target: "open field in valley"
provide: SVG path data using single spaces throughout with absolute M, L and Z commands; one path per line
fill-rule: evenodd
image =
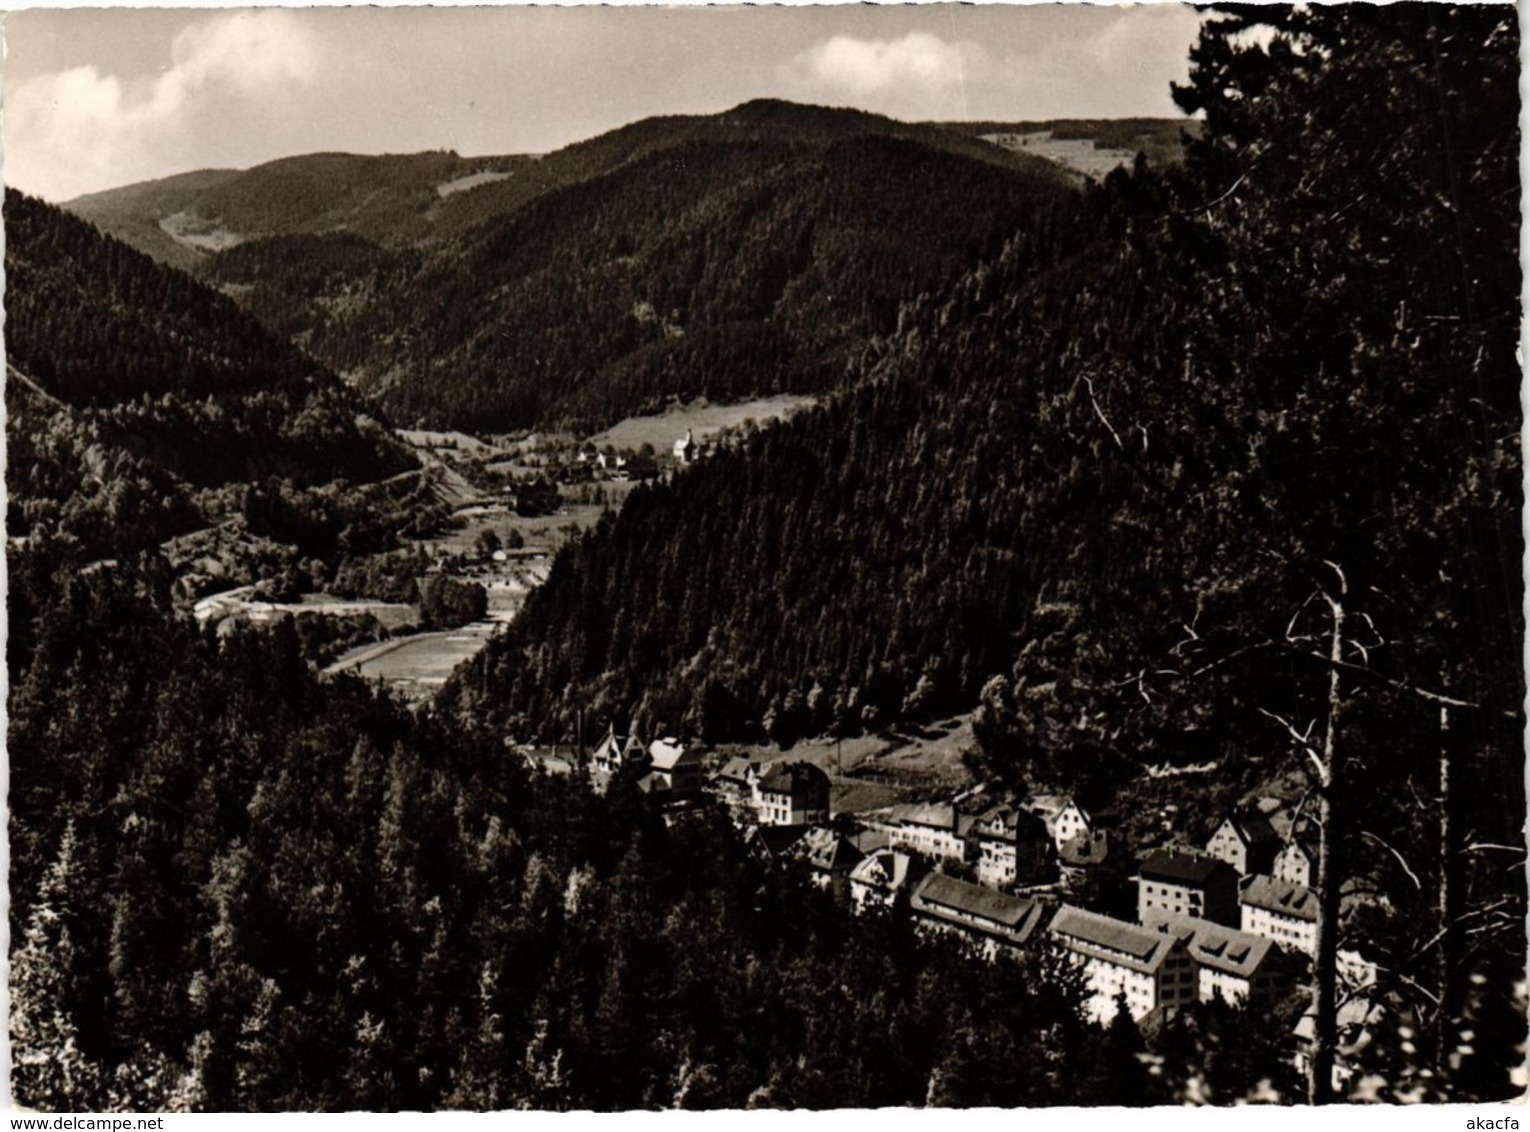
M 671 451 L 675 441 L 684 437 L 689 429 L 700 441 L 727 429 L 736 428 L 751 418 L 761 424 L 783 418 L 816 402 L 811 396 L 780 395 L 732 405 L 713 405 L 700 401 L 688 406 L 677 406 L 660 415 L 632 417 L 590 438 L 600 448 L 612 445 L 621 450 L 638 449 L 645 443 L 652 445 L 656 452 L 663 453 Z

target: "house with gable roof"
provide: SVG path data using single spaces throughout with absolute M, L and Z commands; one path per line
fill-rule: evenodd
M 650 766 L 649 779 L 654 790 L 676 798 L 688 797 L 699 792 L 703 783 L 701 755 L 693 748 L 688 748 L 671 736 L 654 741 L 648 748 Z
M 1005 806 L 979 818 L 972 827 L 978 849 L 977 874 L 979 883 L 993 887 L 1006 887 L 1016 884 L 1035 884 L 1050 882 L 1056 875 L 1056 857 L 1054 844 L 1044 820 L 1026 810 Z
M 612 724 L 592 755 L 590 766 L 592 772 L 612 776 L 622 770 L 641 766 L 647 757 L 642 744 L 636 736 L 622 737 L 617 735 Z
M 1245 879 L 1240 894 L 1242 930 L 1271 939 L 1284 948 L 1315 956 L 1319 911 L 1317 894 L 1308 887 L 1263 875 L 1256 875 Z
M 1207 1003 L 1218 997 L 1230 1004 L 1246 1003 L 1263 1007 L 1273 1006 L 1285 988 L 1285 976 L 1290 970 L 1281 963 L 1281 953 L 1270 939 L 1205 920 L 1159 913 L 1146 926 L 1177 935 L 1183 941 L 1198 970 L 1198 998 Z
M 882 848 L 866 855 L 849 874 L 849 887 L 852 906 L 857 914 L 873 907 L 890 907 L 907 902 L 912 889 L 925 874 L 927 867 L 911 854 L 889 848 Z
M 819 767 L 804 761 L 776 763 L 758 778 L 755 788 L 757 816 L 760 825 L 794 825 L 826 822 L 829 818 L 831 785 L 828 775 Z
M 1089 994 L 1085 1009 L 1092 1021 L 1106 1025 L 1116 1016 L 1119 996 L 1123 995 L 1132 1018 L 1140 1019 L 1157 1008 L 1187 1005 L 1198 999 L 1197 970 L 1183 939 L 1174 934 L 1122 921 L 1069 905 L 1060 906 L 1048 929 L 1055 941 L 1083 968 Z
M 810 827 L 787 851 L 786 855 L 807 865 L 810 878 L 816 886 L 830 890 L 837 898 L 844 899 L 849 894 L 849 878 L 852 872 L 864 859 L 864 855 L 844 836 L 826 827 Z
M 1159 849 L 1151 853 L 1139 865 L 1137 881 L 1138 891 L 1138 921 L 1146 924 L 1154 913 L 1191 916 L 1235 927 L 1239 922 L 1238 876 L 1231 866 L 1223 861 L 1203 854 L 1175 849 Z
M 1271 874 L 1275 879 L 1310 888 L 1315 881 L 1317 869 L 1317 848 L 1311 842 L 1299 837 L 1292 837 L 1281 849 L 1274 860 Z
M 1205 854 L 1230 864 L 1240 877 L 1258 873 L 1270 873 L 1281 842 L 1267 816 L 1257 813 L 1228 813 L 1205 844 Z
M 1056 847 L 1060 850 L 1062 846 L 1080 836 L 1090 834 L 1094 828 L 1093 820 L 1073 799 L 1068 798 L 1063 806 L 1047 823 Z

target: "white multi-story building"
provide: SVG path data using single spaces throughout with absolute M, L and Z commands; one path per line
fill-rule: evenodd
M 1092 1020 L 1104 1025 L 1116 1016 L 1119 997 L 1124 995 L 1127 1008 L 1133 1019 L 1140 1019 L 1159 1006 L 1177 1006 L 1192 1003 L 1198 999 L 1198 973 L 1183 940 L 1174 934 L 1115 919 L 1064 904 L 1053 918 L 1050 930 L 1056 941 L 1084 968 L 1089 996 L 1085 1009 Z
M 1163 915 L 1146 925 L 1179 936 L 1198 970 L 1198 997 L 1203 1002 L 1219 997 L 1230 1004 L 1251 1003 L 1258 1006 L 1273 1006 L 1281 993 L 1283 971 L 1279 951 L 1270 939 L 1197 918 Z
M 1294 838 L 1287 842 L 1276 857 L 1273 866 L 1273 875 L 1275 879 L 1306 887 L 1312 887 L 1316 871 L 1316 853 L 1314 848 Z
M 826 773 L 810 763 L 798 761 L 790 763 L 778 763 L 760 776 L 755 786 L 758 822 L 763 825 L 802 825 L 826 822 L 829 817 L 831 785 Z
M 1242 930 L 1270 939 L 1285 949 L 1299 951 L 1315 957 L 1319 912 L 1317 895 L 1310 888 L 1267 876 L 1257 875 L 1246 879 L 1240 894 Z
M 932 858 L 966 861 L 969 851 L 967 835 L 973 819 L 957 813 L 953 805 L 948 802 L 893 807 L 884 822 L 892 848 L 905 848 Z

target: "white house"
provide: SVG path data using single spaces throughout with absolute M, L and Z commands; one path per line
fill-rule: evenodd
M 1240 877 L 1256 873 L 1268 873 L 1272 867 L 1280 842 L 1268 818 L 1259 814 L 1227 814 L 1204 846 L 1207 855 L 1225 862 L 1234 868 Z
M 890 907 L 908 892 L 924 871 L 910 854 L 888 848 L 876 851 L 864 857 L 851 872 L 849 877 L 850 893 L 853 910 L 858 913 L 873 907 Z
M 1267 876 L 1257 875 L 1246 879 L 1240 894 L 1242 930 L 1270 939 L 1284 948 L 1315 956 L 1319 912 L 1317 895 L 1310 888 Z
M 1276 879 L 1305 887 L 1312 887 L 1315 879 L 1317 855 L 1315 849 L 1294 836 L 1282 848 L 1274 860 L 1272 874 Z
M 830 782 L 826 773 L 811 763 L 799 761 L 773 765 L 759 777 L 755 787 L 757 818 L 761 825 L 802 825 L 826 822 L 829 816 L 830 800 Z
M 656 784 L 676 798 L 698 793 L 702 785 L 701 755 L 693 749 L 687 749 L 674 738 L 667 737 L 655 741 L 649 746 L 650 773 Z

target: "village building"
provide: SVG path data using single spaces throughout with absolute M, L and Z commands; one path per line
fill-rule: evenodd
M 896 848 L 905 848 L 935 859 L 945 859 L 960 862 L 967 860 L 969 855 L 968 835 L 976 820 L 972 816 L 959 814 L 952 803 L 925 803 L 892 807 L 885 822 L 891 845 Z
M 743 756 L 732 756 L 709 779 L 708 788 L 728 810 L 730 816 L 736 826 L 752 824 L 757 820 L 757 797 L 756 788 L 760 773 L 759 764 Z
M 1055 845 L 1058 849 L 1082 834 L 1089 834 L 1093 829 L 1093 822 L 1089 815 L 1070 798 L 1056 813 L 1047 824 Z
M 1115 919 L 1065 904 L 1057 912 L 1050 925 L 1051 934 L 1084 969 L 1089 997 L 1085 1005 L 1088 1016 L 1096 1023 L 1107 1024 L 1115 1017 L 1121 995 L 1131 1016 L 1139 1020 L 1157 1008 L 1182 1006 L 1198 1000 L 1197 971 L 1183 940 L 1177 935 Z
M 1154 913 L 1195 917 L 1230 926 L 1239 924 L 1238 876 L 1227 862 L 1201 854 L 1171 849 L 1161 849 L 1153 852 L 1138 866 L 1138 921 L 1146 924 Z
M 878 906 L 890 908 L 907 901 L 912 888 L 925 873 L 925 869 L 918 859 L 907 853 L 885 848 L 866 854 L 849 874 L 849 886 L 852 908 L 857 914 Z
M 1240 894 L 1242 930 L 1266 937 L 1285 948 L 1315 956 L 1319 912 L 1317 896 L 1310 888 L 1264 875 L 1256 875 L 1245 880 Z
M 975 821 L 973 829 L 978 848 L 977 874 L 979 883 L 993 887 L 1006 887 L 1017 884 L 1047 883 L 1055 878 L 1055 853 L 1052 839 L 1043 820 L 1030 812 L 1010 807 L 1003 807 Z
M 1347 999 L 1338 1004 L 1336 1011 L 1336 1046 L 1331 1081 L 1336 1094 L 1341 1096 L 1357 1071 L 1357 1066 L 1387 1015 L 1381 1005 L 1365 997 Z M 1299 1075 L 1304 1078 L 1310 1073 L 1315 1048 L 1316 1020 L 1315 1008 L 1309 1008 L 1298 1021 L 1293 1030 L 1295 1050 L 1293 1063 Z
M 677 798 L 690 796 L 699 792 L 703 783 L 701 755 L 693 749 L 686 748 L 675 739 L 667 737 L 655 741 L 649 746 L 650 778 L 655 779 L 654 786 Z
M 1058 850 L 1058 861 L 1064 880 L 1071 883 L 1079 880 L 1091 870 L 1109 863 L 1115 850 L 1115 843 L 1108 830 L 1096 830 L 1092 832 L 1081 833 L 1060 846 Z
M 591 776 L 611 776 L 623 770 L 641 766 L 647 759 L 641 741 L 635 736 L 624 738 L 617 735 L 612 725 L 593 753 L 590 762 Z
M 917 926 L 921 931 L 958 934 L 975 942 L 986 957 L 993 958 L 1002 951 L 1016 951 L 1024 948 L 1045 921 L 1046 906 L 1037 899 L 1006 894 L 938 873 L 930 873 L 915 889 L 910 899 L 910 907 Z
M 1143 925 L 1179 936 L 1198 969 L 1198 999 L 1206 1003 L 1218 997 L 1230 1004 L 1250 1004 L 1261 1007 L 1273 1007 L 1283 990 L 1281 954 L 1270 939 L 1204 920 L 1156 913 L 1152 921 Z
M 748 835 L 746 843 L 749 849 L 759 858 L 768 862 L 777 862 L 786 858 L 807 833 L 809 826 L 773 826 L 761 825 L 753 828 Z
M 685 437 L 675 441 L 673 448 L 673 456 L 677 464 L 687 465 L 695 462 L 699 455 L 700 450 L 693 436 L 693 430 L 688 429 Z
M 817 886 L 828 890 L 843 901 L 849 894 L 849 879 L 852 871 L 866 858 L 847 838 L 827 827 L 814 827 L 808 829 L 787 851 L 788 856 L 808 866 L 810 880 Z
M 1317 851 L 1315 847 L 1299 838 L 1292 838 L 1281 849 L 1274 860 L 1271 874 L 1278 880 L 1305 887 L 1312 887 L 1316 876 Z
M 830 782 L 826 773 L 811 763 L 799 762 L 778 763 L 766 770 L 758 779 L 755 789 L 758 822 L 763 825 L 789 825 L 823 823 L 829 819 Z
M 1236 813 L 1226 815 L 1206 843 L 1205 853 L 1230 865 L 1240 877 L 1258 873 L 1270 873 L 1281 841 L 1265 815 Z

